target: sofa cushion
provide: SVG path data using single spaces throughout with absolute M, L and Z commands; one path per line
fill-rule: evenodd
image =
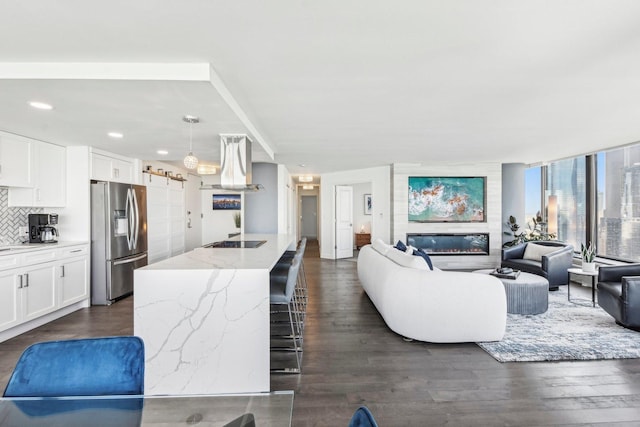
M 543 256 L 556 251 L 561 248 L 554 246 L 549 246 L 541 245 L 533 243 L 528 243 L 526 247 L 524 252 L 523 259 L 527 259 L 537 261 L 541 261 Z
M 407 254 L 403 252 L 390 250 L 386 255 L 386 257 L 394 262 L 399 265 L 410 268 L 414 269 L 425 270 L 430 270 L 423 258 Z

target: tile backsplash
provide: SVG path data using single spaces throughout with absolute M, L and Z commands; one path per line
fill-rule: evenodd
M 0 244 L 10 244 L 19 242 L 18 235 L 18 227 L 24 226 L 24 227 L 28 226 L 28 219 L 27 215 L 31 213 L 43 213 L 43 208 L 8 207 L 8 188 L 4 187 L 0 187 Z

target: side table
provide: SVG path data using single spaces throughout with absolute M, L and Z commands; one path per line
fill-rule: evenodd
M 371 243 L 371 234 L 369 233 L 356 233 L 355 236 L 356 245 L 356 249 L 360 249 L 361 247 Z
M 598 275 L 598 271 L 590 272 L 584 271 L 580 268 L 570 268 L 567 270 L 568 278 L 567 284 L 568 288 L 568 301 L 571 301 L 570 296 L 570 284 L 571 274 L 579 276 L 591 277 L 592 299 L 592 304 L 594 308 L 596 301 L 595 292 L 596 286 L 596 282 Z

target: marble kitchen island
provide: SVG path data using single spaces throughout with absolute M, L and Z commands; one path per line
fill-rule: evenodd
M 269 272 L 286 250 L 295 248 L 295 237 L 290 235 L 245 234 L 229 240 L 267 240 L 258 248 L 201 248 L 134 270 L 134 334 L 143 338 L 145 346 L 145 394 L 200 394 L 270 392 L 270 369 Z

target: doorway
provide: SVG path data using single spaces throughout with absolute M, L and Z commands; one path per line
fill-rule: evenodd
M 301 195 L 301 210 L 300 215 L 301 237 L 307 237 L 307 239 L 317 239 L 318 235 L 318 222 L 317 218 L 318 206 L 318 199 L 317 195 Z

